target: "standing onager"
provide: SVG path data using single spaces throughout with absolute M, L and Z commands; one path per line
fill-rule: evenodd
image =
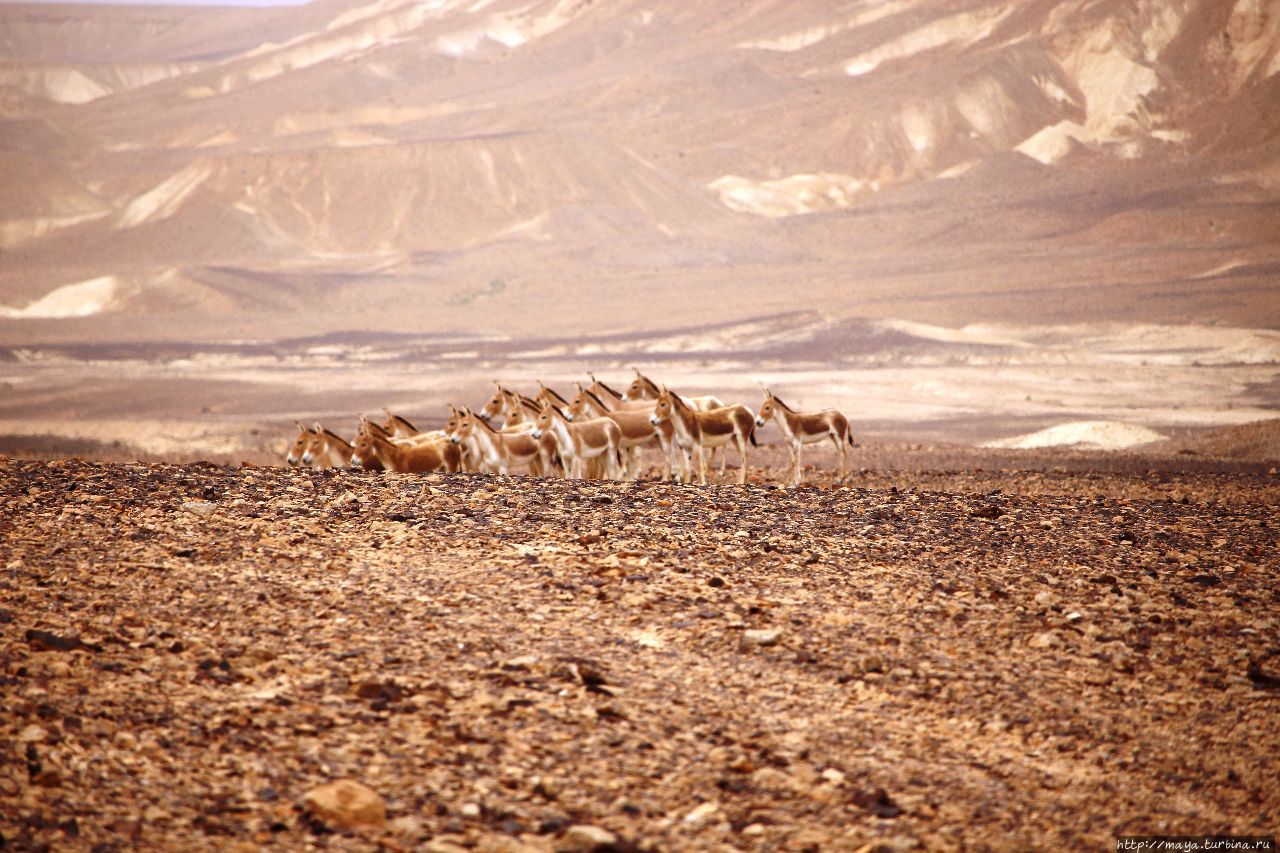
M 387 471 L 397 473 L 423 473 L 441 471 L 453 473 L 459 470 L 461 459 L 461 451 L 457 446 L 444 439 L 413 444 L 397 444 L 371 431 L 361 431 L 355 441 L 349 463 L 354 468 L 361 468 L 369 458 L 376 459 Z
M 570 477 L 580 479 L 584 477 L 587 461 L 602 456 L 605 464 L 604 477 L 612 479 L 620 479 L 622 464 L 620 449 L 621 433 L 617 424 L 606 418 L 597 418 L 580 422 L 573 422 L 551 402 L 544 402 L 535 425 L 533 434 L 536 439 L 548 434 L 555 436 L 561 458 L 568 468 Z
M 657 400 L 663 389 L 651 379 L 640 372 L 638 368 L 633 368 L 635 379 L 623 394 L 621 398 L 629 404 L 638 401 Z M 679 395 L 685 404 L 696 411 L 708 411 L 725 406 L 724 402 L 714 395 L 691 396 Z M 717 446 L 710 446 L 710 456 L 709 465 L 714 465 L 717 452 Z M 727 464 L 727 454 L 721 457 L 720 474 L 724 476 Z
M 575 421 L 589 417 L 607 417 L 619 426 L 621 433 L 621 449 L 627 453 L 626 476 L 630 479 L 638 478 L 640 471 L 639 451 L 644 447 L 656 444 L 660 448 L 663 458 L 663 480 L 671 480 L 672 467 L 669 449 L 674 437 L 674 429 L 668 421 L 655 427 L 649 420 L 653 407 L 649 406 L 644 409 L 613 411 L 597 396 L 578 383 L 578 392 L 570 404 L 569 413 Z
M 777 423 L 787 442 L 791 453 L 793 465 L 792 486 L 800 483 L 801 446 L 830 439 L 840 455 L 839 477 L 844 478 L 847 468 L 847 449 L 854 446 L 846 416 L 837 410 L 826 410 L 815 413 L 802 413 L 794 411 L 766 389 L 764 402 L 756 419 L 757 426 L 763 426 L 771 417 Z
M 669 419 L 675 428 L 675 432 L 681 441 L 688 441 L 693 447 L 699 471 L 699 482 L 703 485 L 707 484 L 705 450 L 734 443 L 739 451 L 741 463 L 738 483 L 746 484 L 748 464 L 747 442 L 754 444 L 754 416 L 745 406 L 735 405 L 717 408 L 706 411 L 697 411 L 680 396 L 662 388 L 650 420 L 656 426 Z
M 402 416 L 391 412 L 388 408 L 384 407 L 385 420 L 381 425 L 382 429 L 387 433 L 386 437 L 394 441 L 403 439 L 424 440 L 436 440 L 444 437 L 444 433 L 440 430 L 424 431 L 417 429 L 412 423 Z
M 481 467 L 491 472 L 505 475 L 509 473 L 512 465 L 524 464 L 532 475 L 537 476 L 554 469 L 555 443 L 549 436 L 543 441 L 536 437 L 531 429 L 523 429 L 498 431 L 469 409 L 464 407 L 459 414 L 457 425 L 448 435 L 453 443 L 468 448 Z

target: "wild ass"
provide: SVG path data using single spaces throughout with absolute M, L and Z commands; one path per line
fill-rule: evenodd
M 633 367 L 635 378 L 621 398 L 628 403 L 651 400 L 656 401 L 662 390 L 658 384 L 640 372 L 638 368 Z M 719 398 L 713 395 L 706 395 L 693 397 L 682 395 L 681 398 L 686 405 L 698 411 L 708 411 L 726 406 Z M 720 477 L 724 476 L 727 464 L 727 456 L 721 456 Z M 717 447 L 711 447 L 711 457 L 708 464 L 714 465 L 717 452 Z
M 458 425 L 450 434 L 450 440 L 455 444 L 466 446 L 481 466 L 493 472 L 505 475 L 509 473 L 512 465 L 522 464 L 527 466 L 531 474 L 539 475 L 554 468 L 555 441 L 548 436 L 549 441 L 541 441 L 529 428 L 510 432 L 496 430 L 469 409 L 463 408 L 460 413 Z
M 662 387 L 633 367 L 635 378 L 621 398 L 626 401 L 656 400 L 663 391 Z M 713 395 L 707 395 L 695 397 L 680 395 L 686 405 L 699 411 L 707 411 L 726 406 L 721 400 Z
M 544 402 L 535 424 L 534 437 L 539 438 L 546 434 L 554 435 L 562 459 L 568 467 L 570 476 L 576 479 L 584 478 L 587 461 L 599 457 L 604 457 L 604 476 L 611 479 L 619 479 L 622 462 L 619 447 L 621 440 L 621 432 L 617 424 L 607 418 L 597 418 L 585 421 L 571 421 L 567 415 L 550 402 Z
M 674 440 L 667 442 L 667 433 L 663 430 L 657 435 L 664 457 L 664 476 L 668 479 L 676 478 L 683 482 L 689 482 L 691 473 L 690 462 L 691 445 L 682 443 L 677 432 L 672 431 L 671 435 Z M 627 400 L 624 393 L 620 393 L 601 381 L 592 373 L 587 373 L 593 382 L 586 389 L 613 411 L 632 411 L 643 412 L 646 416 L 652 414 L 655 400 L 647 399 Z M 675 471 L 677 459 L 679 463 L 679 472 Z
M 352 452 L 352 444 L 318 423 L 314 425 L 312 439 L 302 458 L 303 463 L 317 469 L 345 467 Z
M 286 455 L 286 461 L 289 466 L 295 467 L 301 464 L 303 456 L 310 447 L 313 436 L 313 429 L 295 420 L 299 432 Z
M 655 426 L 665 421 L 671 421 L 677 435 L 691 444 L 697 461 L 700 484 L 707 485 L 705 449 L 725 446 L 732 442 L 738 449 L 741 462 L 738 482 L 745 485 L 748 467 L 747 442 L 754 444 L 754 416 L 745 406 L 735 405 L 700 411 L 693 408 L 679 395 L 662 388 L 650 420 Z
M 768 389 L 765 389 L 765 397 L 756 420 L 757 426 L 763 426 L 772 418 L 778 425 L 789 446 L 793 464 L 792 486 L 800 483 L 801 446 L 830 439 L 840 455 L 839 477 L 844 478 L 847 468 L 847 449 L 854 446 L 846 416 L 837 410 L 826 410 L 815 413 L 800 413 L 787 406 Z
M 501 415 L 509 414 L 514 401 L 522 399 L 523 395 L 505 388 L 498 381 L 494 379 L 495 393 L 490 399 L 477 413 L 482 419 L 489 421 Z
M 545 403 L 555 406 L 568 420 L 572 420 L 573 416 L 569 412 L 570 403 L 565 398 L 555 391 L 539 381 L 539 392 L 534 396 L 533 400 L 540 405 Z
M 369 458 L 377 459 L 387 471 L 398 473 L 423 473 L 439 471 L 455 472 L 460 468 L 461 452 L 457 446 L 446 440 L 413 444 L 398 444 L 366 430 L 357 436 L 350 459 L 350 465 L 354 468 L 362 467 Z
M 606 417 L 618 424 L 621 434 L 620 450 L 626 451 L 625 476 L 630 479 L 638 479 L 640 464 L 640 449 L 654 444 L 660 448 L 663 460 L 663 480 L 670 480 L 672 473 L 670 450 L 674 437 L 674 427 L 668 422 L 655 426 L 649 421 L 653 406 L 648 406 L 643 409 L 613 411 L 595 394 L 577 382 L 578 393 L 569 405 L 569 412 L 575 422 L 590 417 Z

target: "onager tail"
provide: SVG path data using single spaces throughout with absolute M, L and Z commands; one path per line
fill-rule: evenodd
M 748 433 L 748 437 L 752 446 L 755 447 L 759 447 L 760 445 L 756 439 L 754 434 L 756 429 L 755 424 L 753 419 L 751 428 Z

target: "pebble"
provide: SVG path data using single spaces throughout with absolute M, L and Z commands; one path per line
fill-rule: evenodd
M 69 677 L 72 673 L 71 665 L 64 661 L 58 660 L 50 663 L 47 668 L 49 676 L 57 678 L 64 678 Z
M 768 646 L 776 645 L 780 640 L 782 633 L 780 629 L 750 629 L 743 632 L 743 642 L 749 645 Z
M 1042 649 L 1056 647 L 1059 642 L 1057 636 L 1053 631 L 1045 631 L 1034 636 L 1028 641 L 1028 645 L 1032 648 Z
M 19 735 L 19 741 L 25 743 L 39 743 L 45 741 L 49 736 L 49 732 L 45 729 L 37 725 L 32 724 L 25 727 Z
M 568 828 L 556 846 L 556 850 L 560 853 L 587 853 L 616 844 L 618 839 L 614 833 L 604 828 L 592 825 L 575 825 Z
M 207 516 L 213 513 L 217 507 L 213 502 L 196 500 L 184 502 L 181 507 L 181 510 L 199 516 Z
M 846 774 L 839 770 L 834 768 L 828 768 L 822 772 L 821 777 L 828 782 L 835 785 L 843 784 L 846 780 Z
M 452 835 L 433 838 L 422 848 L 425 853 L 470 853 L 470 849 L 466 844 L 466 839 L 461 836 Z
M 687 814 L 683 819 L 685 824 L 695 827 L 703 826 L 719 809 L 719 805 L 714 802 L 705 802 L 696 807 Z
M 346 828 L 380 828 L 386 823 L 386 811 L 385 802 L 379 794 L 360 782 L 345 779 L 331 782 L 308 791 L 303 798 L 303 804 L 307 811 L 326 823 Z

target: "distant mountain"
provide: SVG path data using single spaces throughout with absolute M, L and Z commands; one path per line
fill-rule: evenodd
M 806 307 L 838 315 L 893 316 L 947 324 L 981 319 L 1202 321 L 1280 325 L 1280 15 L 1264 0 L 1079 0 L 689 3 L 669 0 L 374 0 L 319 0 L 306 6 L 265 9 L 0 5 L 0 331 L 88 315 L 125 329 L 139 318 L 177 317 L 209 335 L 287 317 L 300 328 L 433 328 L 439 325 L 610 328 Z

